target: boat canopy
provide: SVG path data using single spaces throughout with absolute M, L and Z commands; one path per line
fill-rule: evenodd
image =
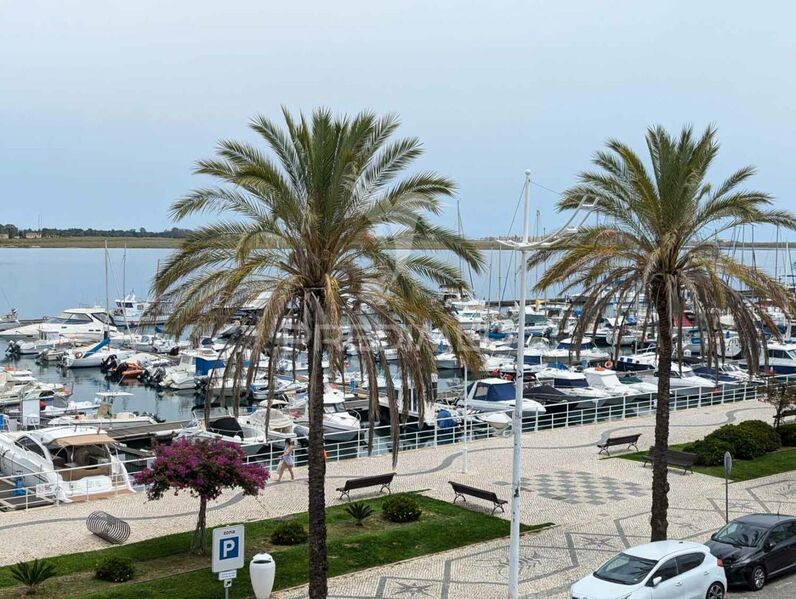
M 476 388 L 473 397 L 474 400 L 489 401 L 510 401 L 515 399 L 516 395 L 515 383 L 497 379 L 496 382 L 485 383 L 482 381 L 475 382 Z
M 111 437 L 105 434 L 84 434 L 82 435 L 77 435 L 55 439 L 52 444 L 61 447 L 72 447 L 92 445 L 114 444 L 115 440 Z

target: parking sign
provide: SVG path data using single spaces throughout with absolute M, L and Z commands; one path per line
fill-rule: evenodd
M 240 525 L 232 526 L 214 529 L 212 536 L 212 572 L 215 573 L 238 569 L 244 567 L 244 526 Z

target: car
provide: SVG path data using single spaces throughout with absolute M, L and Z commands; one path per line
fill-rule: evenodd
M 685 541 L 670 540 L 654 542 L 630 548 L 614 556 L 590 575 L 573 584 L 570 589 L 570 599 L 724 599 L 727 583 L 721 560 L 712 555 L 709 548 L 701 544 Z
M 759 590 L 763 588 L 770 577 L 796 570 L 796 517 L 776 514 L 748 514 L 733 520 L 713 535 L 706 544 L 710 549 L 713 555 L 722 560 L 728 580 L 730 584 L 745 584 L 753 590 Z

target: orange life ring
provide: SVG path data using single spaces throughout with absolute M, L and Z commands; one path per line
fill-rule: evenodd
M 613 362 L 610 360 L 609 360 L 604 363 L 604 367 L 607 369 L 611 369 L 613 366 Z

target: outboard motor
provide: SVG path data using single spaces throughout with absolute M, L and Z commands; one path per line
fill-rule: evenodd
M 117 358 L 116 354 L 112 354 L 107 357 L 101 361 L 100 365 L 100 369 L 102 373 L 107 373 L 113 370 L 117 365 Z

